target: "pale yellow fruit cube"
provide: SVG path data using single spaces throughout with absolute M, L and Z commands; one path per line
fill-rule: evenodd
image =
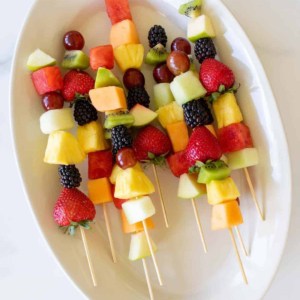
M 184 116 L 182 107 L 179 105 L 174 101 L 158 109 L 156 112 L 158 115 L 158 119 L 162 127 L 166 129 L 167 125 L 175 123 L 180 121 L 184 121 Z

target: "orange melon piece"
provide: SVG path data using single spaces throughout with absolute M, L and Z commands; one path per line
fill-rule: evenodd
M 213 231 L 214 230 L 227 229 L 232 227 L 237 226 L 243 223 L 243 219 L 241 211 L 237 201 L 235 200 L 232 201 L 219 204 L 213 206 L 212 211 L 211 227 Z
M 139 232 L 144 230 L 143 228 L 143 224 L 142 222 L 138 222 L 133 224 L 129 224 L 125 214 L 123 210 L 121 210 L 121 212 L 122 228 L 124 233 L 134 233 Z M 151 218 L 147 218 L 145 221 L 148 229 L 152 229 L 154 228 L 154 224 Z
M 108 86 L 90 90 L 89 93 L 90 98 L 94 106 L 98 111 L 103 112 L 121 109 L 126 109 L 127 107 L 126 97 L 124 91 L 124 89 L 119 87 L 113 86 Z
M 173 147 L 174 152 L 178 152 L 183 150 L 187 147 L 189 139 L 188 129 L 186 124 L 183 120 L 178 122 L 169 124 L 166 127 L 167 131 Z
M 128 19 L 127 19 L 112 25 L 110 33 L 110 41 L 114 49 L 122 45 L 133 44 L 140 44 L 137 30 L 135 25 L 133 21 Z
M 93 180 L 89 180 L 87 184 L 88 188 L 88 195 L 91 201 L 95 204 L 101 204 L 111 202 L 113 201 L 112 191 L 111 188 L 111 184 L 109 180 L 109 178 L 103 177 L 105 178 L 101 178 Z

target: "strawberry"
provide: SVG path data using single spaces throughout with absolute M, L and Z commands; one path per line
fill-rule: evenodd
M 217 92 L 225 88 L 225 90 L 229 89 L 234 86 L 235 79 L 234 75 L 231 69 L 230 69 L 224 64 L 212 58 L 209 58 L 204 60 L 200 67 L 199 78 L 201 82 L 207 91 L 208 96 L 212 93 Z
M 94 79 L 87 73 L 83 71 L 71 70 L 64 76 L 64 83 L 62 91 L 63 97 L 64 97 L 66 101 L 73 101 L 75 98 L 76 94 L 80 94 L 83 95 L 88 94 L 90 90 L 94 88 Z
M 220 146 L 219 146 L 217 138 L 204 126 L 199 126 L 194 129 L 192 133 L 187 147 L 185 151 L 186 158 L 190 167 L 195 165 L 196 161 L 200 161 L 205 163 L 208 160 L 217 160 L 221 157 L 222 153 Z
M 157 128 L 151 125 L 150 125 L 143 128 L 137 135 L 133 143 L 133 149 L 136 155 L 136 159 L 140 161 L 144 160 L 148 160 L 150 159 L 153 163 L 157 164 L 161 163 L 161 158 L 168 154 L 171 150 L 172 146 L 169 138 L 167 135 Z
M 186 158 L 186 154 L 185 151 L 179 151 L 181 152 L 176 152 L 176 153 L 167 157 L 167 161 L 170 169 L 172 172 L 174 176 L 178 177 L 183 174 L 186 173 L 188 173 L 190 167 L 188 162 Z
M 70 189 L 64 188 L 60 194 L 55 204 L 53 214 L 54 219 L 59 226 L 67 233 L 74 235 L 75 231 L 78 226 L 82 226 L 88 229 L 89 228 L 89 224 L 95 217 L 96 212 L 94 205 L 90 199 L 83 193 L 76 188 L 72 188 Z

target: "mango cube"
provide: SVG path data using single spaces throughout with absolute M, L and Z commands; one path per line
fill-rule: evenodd
M 87 184 L 88 186 L 88 195 L 91 201 L 95 204 L 101 204 L 111 202 L 113 201 L 112 190 L 111 185 L 108 178 L 104 177 L 105 178 L 101 178 L 93 180 L 89 180 Z
M 163 106 L 159 108 L 156 112 L 158 115 L 158 119 L 162 127 L 166 129 L 167 125 L 181 121 L 184 121 L 184 117 L 183 108 L 174 101 L 170 103 Z
M 142 222 L 138 222 L 133 224 L 129 224 L 125 214 L 123 210 L 121 210 L 122 227 L 123 231 L 125 234 L 130 233 L 134 233 L 139 232 L 144 230 L 143 224 Z M 152 229 L 154 228 L 154 224 L 151 218 L 147 218 L 145 221 L 146 225 L 148 229 Z

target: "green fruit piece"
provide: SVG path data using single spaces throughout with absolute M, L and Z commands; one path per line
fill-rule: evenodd
M 56 60 L 52 57 L 47 54 L 41 50 L 40 49 L 36 49 L 28 58 L 27 63 L 27 68 L 31 71 L 35 71 L 47 66 L 52 66 L 56 64 Z
M 105 129 L 104 132 L 104 138 L 107 139 L 111 139 L 111 130 Z
M 216 161 L 214 161 L 208 162 L 202 166 L 201 166 L 197 181 L 199 183 L 206 184 L 213 180 L 221 180 L 226 178 L 230 175 L 231 171 L 224 161 L 220 160 Z
M 202 0 L 194 0 L 187 3 L 183 4 L 179 7 L 178 12 L 183 15 L 186 15 L 187 17 L 194 18 L 198 17 L 201 13 Z
M 187 28 L 187 35 L 188 39 L 192 42 L 196 42 L 198 40 L 202 38 L 213 38 L 216 36 L 211 21 L 209 17 L 204 15 L 203 15 L 191 20 L 190 21 Z
M 136 104 L 130 111 L 130 113 L 134 118 L 134 123 L 132 124 L 135 128 L 136 127 L 144 126 L 150 123 L 155 119 L 156 119 L 158 115 L 156 113 L 140 104 Z
M 117 126 L 120 125 L 130 126 L 133 125 L 134 121 L 134 116 L 131 114 L 127 112 L 126 113 L 122 112 L 121 113 L 111 114 L 107 115 L 107 116 L 104 123 L 104 128 L 108 129 L 112 129 L 112 128 Z
M 95 88 L 99 88 L 103 87 L 114 86 L 122 87 L 122 85 L 119 79 L 113 74 L 111 70 L 101 67 L 99 67 L 97 73 L 95 83 Z
M 179 105 L 181 105 L 192 100 L 203 97 L 206 93 L 205 89 L 202 85 L 197 75 L 192 71 L 188 71 L 176 77 L 170 85 L 171 90 L 174 97 L 176 101 Z
M 206 189 L 205 185 L 199 184 L 197 181 L 196 177 L 192 174 L 182 174 L 180 177 L 179 182 L 177 195 L 179 198 L 188 199 L 192 199 L 200 196 L 204 194 L 206 194 Z
M 66 51 L 62 62 L 62 68 L 67 69 L 78 69 L 83 70 L 88 68 L 90 63 L 89 58 L 83 51 L 79 50 L 69 50 L 71 51 Z
M 229 168 L 233 170 L 246 168 L 252 166 L 257 165 L 259 161 L 258 154 L 258 152 L 256 148 L 246 148 L 244 149 L 239 151 L 233 152 L 226 154 L 228 161 Z
M 130 245 L 129 256 L 128 255 L 129 260 L 134 261 L 145 258 L 151 256 L 150 248 L 149 247 L 146 236 L 144 231 L 143 231 L 131 235 L 131 241 Z M 154 252 L 157 251 L 157 247 L 154 243 L 152 239 L 150 239 L 151 244 Z
M 169 54 L 165 48 L 162 44 L 159 44 L 149 50 L 146 56 L 145 61 L 146 64 L 155 65 L 166 61 Z
M 190 69 L 188 70 L 192 71 L 196 71 L 196 67 L 193 56 L 192 55 L 188 55 L 188 56 L 190 60 Z
M 174 101 L 176 101 L 175 100 L 170 88 L 170 84 L 168 83 L 160 83 L 155 85 L 154 85 L 153 89 L 154 95 L 154 101 L 157 108 L 158 109 Z

